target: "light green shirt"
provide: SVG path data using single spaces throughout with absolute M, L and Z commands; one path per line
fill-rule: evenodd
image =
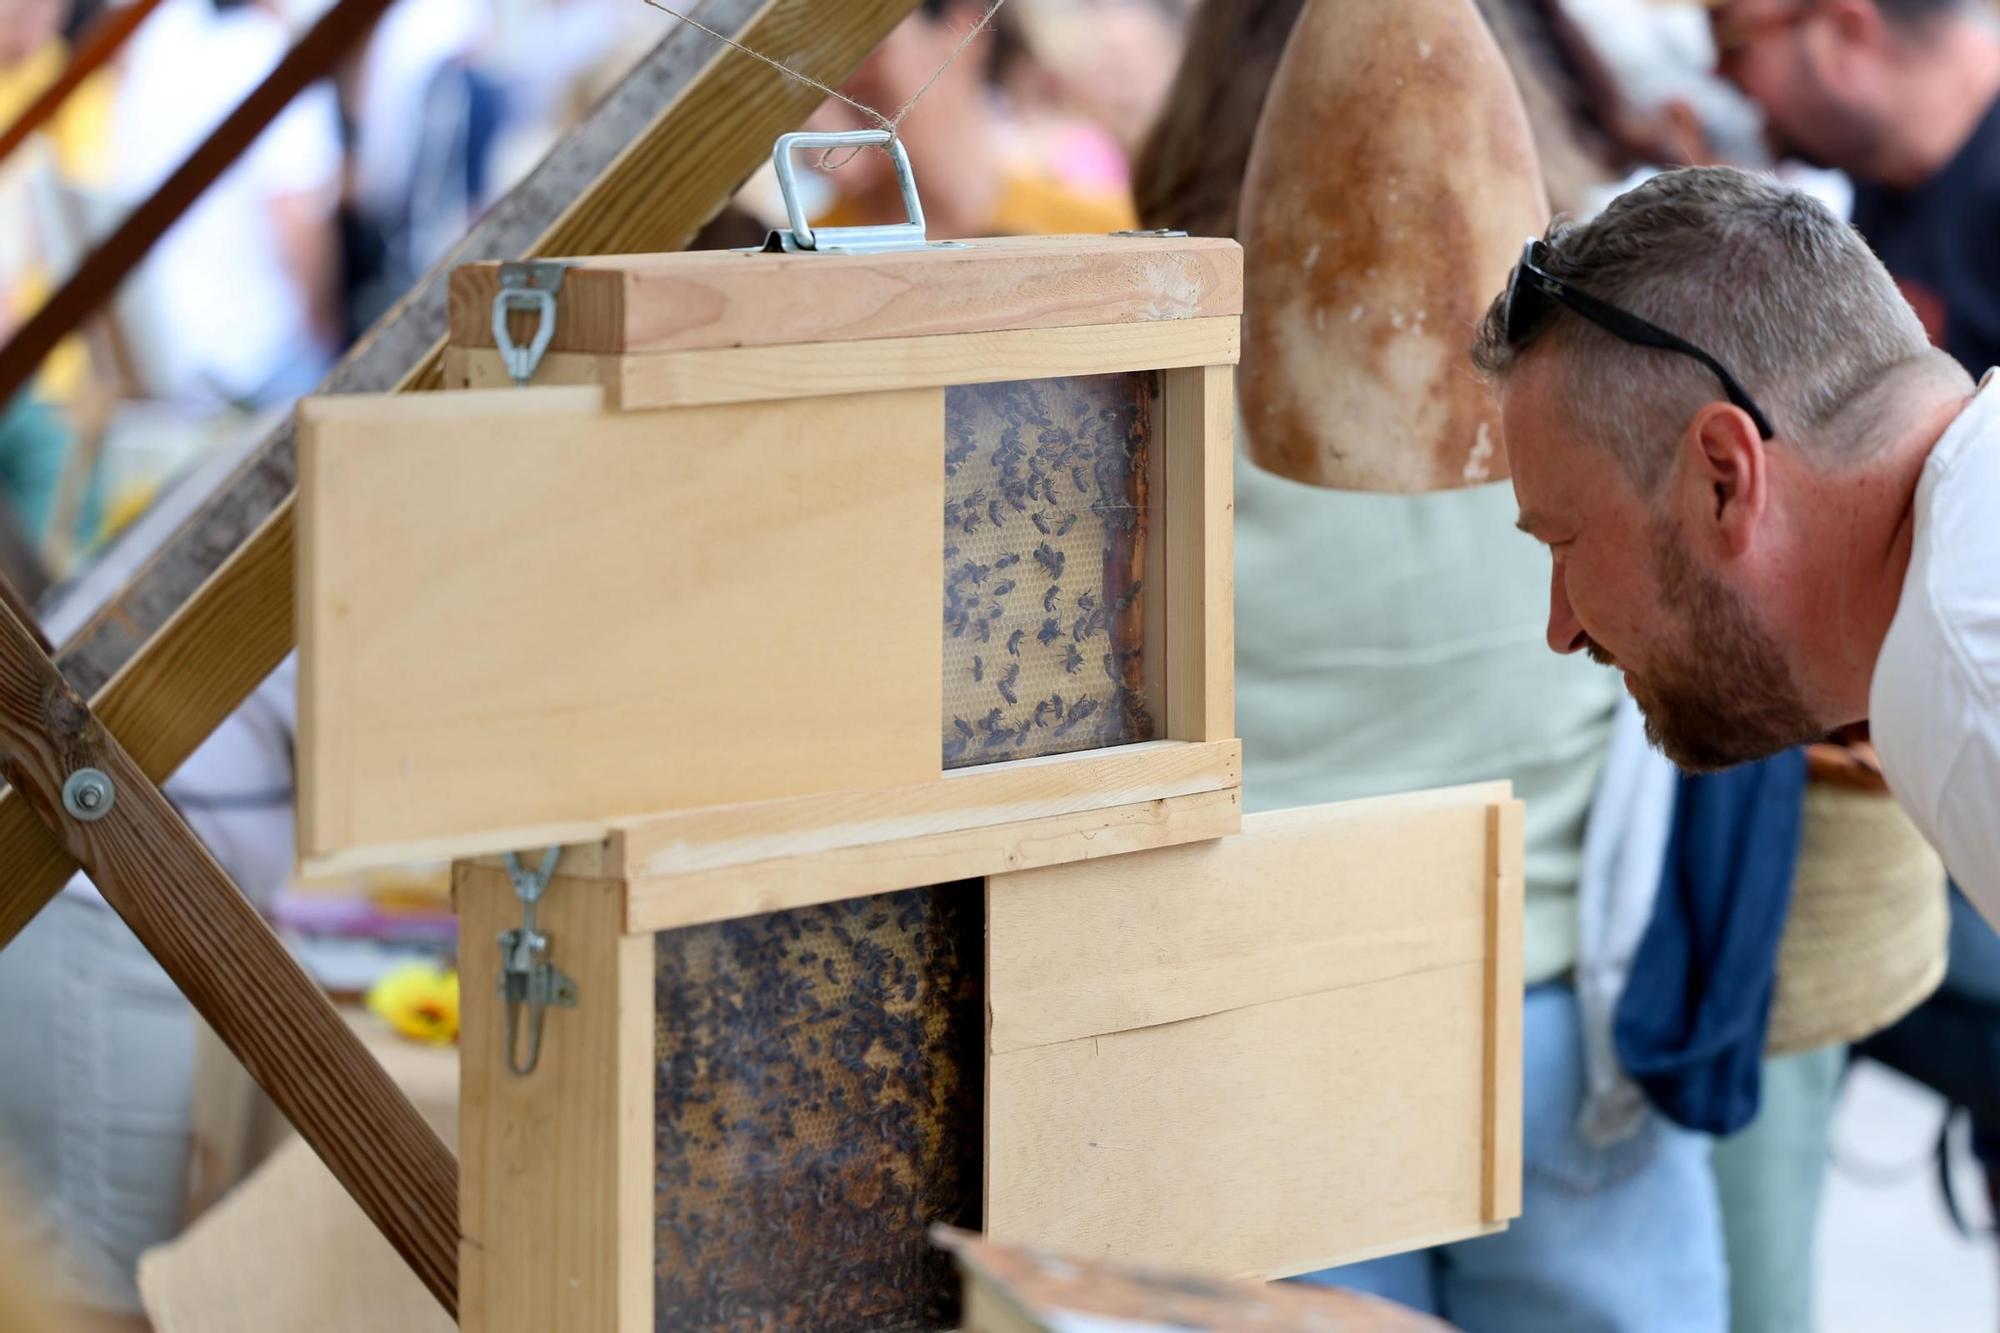
M 1526 803 L 1525 978 L 1529 984 L 1559 976 L 1575 961 L 1575 898 L 1586 818 L 1605 755 L 1620 687 L 1616 675 L 1579 657 L 1558 657 L 1545 643 L 1550 558 L 1514 526 L 1516 503 L 1507 483 L 1415 496 L 1337 492 L 1291 482 L 1256 468 L 1239 454 L 1236 470 L 1237 725 L 1245 747 L 1245 809 L 1265 810 L 1505 778 Z

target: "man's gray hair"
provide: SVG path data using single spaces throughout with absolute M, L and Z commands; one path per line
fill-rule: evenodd
M 1780 441 L 1829 465 L 1861 457 L 1879 442 L 1880 387 L 1903 367 L 1922 364 L 1933 354 L 1925 330 L 1885 269 L 1856 232 L 1811 197 L 1767 178 L 1728 168 L 1695 168 L 1662 173 L 1620 196 L 1591 222 L 1555 224 L 1547 235 L 1546 271 L 1576 288 L 1639 315 L 1704 349 L 1730 369 L 1768 417 Z M 1474 363 L 1491 378 L 1503 379 L 1522 357 L 1543 346 L 1561 356 L 1561 393 L 1578 435 L 1611 449 L 1642 494 L 1654 494 L 1672 466 L 1676 445 L 1697 408 L 1726 396 L 1715 374 L 1690 356 L 1629 345 L 1563 306 L 1515 345 L 1505 339 L 1505 292 L 1486 314 L 1473 351 Z

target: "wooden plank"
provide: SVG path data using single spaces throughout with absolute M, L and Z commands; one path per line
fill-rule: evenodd
M 641 1330 L 653 1329 L 653 940 L 622 934 L 622 886 L 614 881 L 555 878 L 538 906 L 538 925 L 550 938 L 549 960 L 578 982 L 578 1006 L 548 1011 L 538 1066 L 524 1078 L 507 1068 L 503 1013 L 497 992 L 499 931 L 520 925 L 520 905 L 504 872 L 460 864 L 453 873 L 460 909 L 462 994 L 460 1144 L 466 1166 L 461 1215 L 465 1303 L 460 1326 L 469 1333 L 542 1333 L 552 1329 Z
M 886 844 L 843 848 L 743 865 L 631 881 L 628 886 L 627 930 L 650 932 L 1017 870 L 1089 860 L 1228 836 L 1242 825 L 1240 793 L 1234 788 L 913 838 Z
M 897 388 L 936 387 L 1236 363 L 1238 355 L 1238 322 L 1233 316 L 1172 321 L 876 339 L 871 341 L 616 355 L 551 353 L 534 379 L 536 384 L 597 383 L 607 386 L 609 403 L 623 411 L 844 394 Z M 513 383 L 496 349 L 447 349 L 447 378 L 470 388 L 509 388 Z
M 1237 831 L 1221 804 L 1195 822 L 1187 809 L 1162 822 L 1151 807 L 1156 801 L 1231 791 L 1242 785 L 1242 745 L 1233 741 L 1148 743 L 951 771 L 927 783 L 716 807 L 623 821 L 605 821 L 456 840 L 461 846 L 503 840 L 516 850 L 565 845 L 560 868 L 567 875 L 631 875 L 634 887 L 633 931 L 656 931 L 865 893 L 877 878 L 885 892 L 938 883 L 924 867 L 941 855 L 954 865 L 1002 869 L 1051 864 L 1063 846 L 1101 855 L 1097 829 L 1126 829 L 1119 839 L 1146 838 L 1146 847 L 1165 847 L 1178 835 L 1217 837 Z M 451 840 L 402 848 L 411 861 L 448 860 Z M 835 867 L 849 867 L 838 883 L 817 879 Z M 796 877 L 796 890 L 782 891 L 772 876 Z M 500 868 L 501 857 L 479 857 L 480 866 Z
M 436 382 L 436 355 L 447 327 L 447 278 L 454 265 L 481 259 L 643 248 L 673 250 L 685 245 L 765 156 L 775 135 L 802 122 L 818 98 L 760 63 L 722 49 L 697 30 L 678 25 L 508 197 L 484 214 L 462 243 L 351 350 L 323 387 L 331 393 L 368 392 Z M 64 647 L 57 664 L 107 719 L 119 711 L 170 720 L 175 743 L 134 756 L 155 779 L 170 772 L 269 672 L 253 655 L 198 650 L 171 638 L 149 645 L 174 621 L 222 626 L 220 642 L 291 635 L 289 608 L 272 605 L 262 588 L 237 586 L 262 570 L 261 560 L 230 561 L 246 541 L 289 550 L 294 453 L 290 421 L 270 436 L 132 581 L 110 599 Z M 782 50 L 800 71 L 836 84 L 914 5 L 914 0 L 848 0 L 839 6 L 801 0 L 704 0 L 703 22 L 760 50 Z M 10 790 L 0 800 L 0 946 L 4 946 L 74 872 L 74 863 L 50 853 L 38 821 Z
M 69 855 L 86 866 L 106 899 L 447 1310 L 457 1310 L 457 1177 L 451 1155 L 140 768 L 67 684 L 18 619 L 0 609 L 0 768 L 58 836 Z M 63 814 L 64 781 L 84 767 L 100 770 L 114 786 L 108 813 L 92 822 Z
M 1495 1228 L 1489 1205 L 1496 1143 L 1520 1127 L 1494 1115 L 1496 1079 L 1519 1078 L 1519 1050 L 1494 1043 L 1492 949 L 1509 928 L 1492 925 L 1496 901 L 1518 936 L 1519 899 L 1495 900 L 1495 855 L 1519 857 L 1495 840 L 1520 809 L 1505 782 L 1250 817 L 1237 838 L 1116 859 L 988 878 L 988 1059 L 986 1231 L 994 1239 L 1094 1257 L 1269 1279 Z
M 551 350 L 564 352 L 633 353 L 912 337 L 1003 330 L 1238 316 L 1242 313 L 1241 251 L 1234 241 L 1201 238 L 1065 237 L 1060 261 L 1052 263 L 1044 237 L 975 240 L 956 247 L 867 255 L 770 254 L 750 258 L 732 250 L 669 256 L 636 254 L 581 261 L 563 277 Z M 451 279 L 451 343 L 467 347 L 494 347 L 490 308 L 500 280 L 497 264 L 462 267 Z
M 372 399 L 323 397 L 302 404 L 300 842 L 303 857 L 395 855 L 415 840 L 495 834 L 481 852 L 517 846 L 519 828 L 648 811 L 915 782 L 938 771 L 939 585 L 936 526 L 942 507 L 942 392 L 926 390 L 680 410 L 666 431 L 660 418 L 602 411 L 596 388 L 560 388 Z
M 1241 781 L 1241 745 L 1233 741 L 1204 744 L 1153 742 L 961 769 L 909 786 L 711 808 L 619 823 L 623 852 L 622 873 L 637 880 L 887 842 L 1234 787 Z
M 1310 994 L 1176 1023 L 988 1056 L 986 1233 L 993 1239 L 1092 1258 L 1161 1265 L 1225 1276 L 1274 1278 L 1311 1271 L 1390 1242 L 1481 1226 L 1484 965 L 1478 961 L 1368 984 Z
M 1219 365 L 1168 372 L 1163 377 L 1163 429 L 1165 456 L 1166 634 L 1167 736 L 1179 740 L 1217 740 L 1233 735 L 1234 604 L 1233 559 L 1234 382 L 1231 367 Z
M 990 1047 L 997 1053 L 1179 1021 L 1283 998 L 1482 962 L 1487 957 L 1490 907 L 1489 811 L 1511 794 L 1502 782 L 1413 801 L 1389 798 L 1246 816 L 1240 837 L 1151 853 L 1138 874 L 1133 863 L 1100 861 L 1008 875 L 989 896 Z
M 1484 1218 L 1491 1223 L 1512 1218 L 1521 1213 L 1523 1109 L 1523 1004 L 1524 807 L 1519 801 L 1494 805 L 1489 812 L 1489 885 L 1487 922 L 1486 1133 L 1484 1175 Z

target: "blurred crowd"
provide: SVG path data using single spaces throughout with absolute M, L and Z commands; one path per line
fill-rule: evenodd
M 1832 1111 L 1851 1051 L 1834 1043 L 1765 1065 L 1759 1119 L 1726 1141 L 1655 1114 L 1621 1135 L 1571 1135 L 1586 1094 L 1577 980 L 1592 964 L 1572 919 L 1589 895 L 1590 822 L 1603 810 L 1621 728 L 1616 679 L 1542 648 L 1546 562 L 1515 534 L 1505 485 L 1438 498 L 1339 497 L 1239 470 L 1240 704 L 1251 805 L 1277 805 L 1492 776 L 1514 778 L 1530 799 L 1528 1212 L 1508 1237 L 1320 1280 L 1369 1285 L 1477 1328 L 1596 1328 L 1796 1333 L 1811 1329 L 1811 1251 Z M 0 499 L 56 575 L 76 572 L 171 479 L 289 409 L 674 23 L 642 0 L 398 0 L 332 79 L 299 97 L 155 250 L 114 301 L 65 342 L 0 417 Z M 1981 142 L 2000 83 L 2000 41 L 1980 0 L 1478 0 L 1521 86 L 1556 209 L 1587 215 L 1645 172 L 1717 161 L 1773 171 L 1889 234 L 1901 208 Z M 926 0 L 842 86 L 851 99 L 889 115 L 926 89 L 901 126 L 933 238 L 1170 227 L 1231 236 L 1252 132 L 1299 0 L 1010 0 L 958 60 L 950 59 L 987 7 L 981 0 Z M 0 168 L 0 340 L 26 319 L 120 217 L 147 196 L 265 75 L 316 14 L 315 0 L 164 0 L 121 52 Z M 1972 1109 L 1982 1155 L 2000 1180 L 2000 1058 L 2000 939 L 1954 902 L 1951 980 L 1877 1055 Z M 0 0 L 0 126 L 10 122 L 54 79 L 102 0 Z M 869 151 L 806 168 L 806 207 L 830 226 L 897 221 L 904 208 L 889 158 Z M 171 1221 L 101 1230 L 89 1283 L 105 1308 L 136 1310 L 130 1263 Z M 1386 628 L 1374 674 L 1342 662 L 1383 614 L 1358 569 L 1397 568 L 1396 597 L 1436 608 L 1434 626 Z M 784 215 L 770 172 L 752 177 L 707 242 L 752 245 Z M 1436 702 L 1472 651 L 1511 670 L 1516 693 L 1447 717 Z M 1950 329 L 1914 281 L 1911 294 L 1962 359 L 2000 360 L 2000 328 Z M 0 1043 L 0 1132 L 29 1113 L 3 1091 L 34 1056 Z M 1369 753 L 1353 737 L 1400 710 L 1414 720 L 1393 754 Z M 829 99 L 812 126 L 846 130 L 871 123 L 849 104 Z M 1537 1298 L 1575 1313 L 1574 1322 L 1539 1322 Z M 1298 625 L 1301 607 L 1317 610 L 1323 642 Z M 2000 209 L 2000 197 L 1970 192 L 1962 207 Z

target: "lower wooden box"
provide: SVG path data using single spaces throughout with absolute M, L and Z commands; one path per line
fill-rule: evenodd
M 934 1329 L 954 1326 L 956 1282 L 924 1234 L 937 1221 L 1064 1253 L 1267 1278 L 1496 1229 L 1519 1211 L 1521 808 L 1502 784 L 1250 817 L 1239 836 L 648 933 L 627 933 L 626 881 L 580 873 L 558 876 L 538 910 L 553 962 L 578 982 L 576 1008 L 550 1010 L 538 1066 L 523 1078 L 508 1071 L 497 982 L 497 933 L 519 924 L 520 909 L 505 871 L 469 862 L 457 867 L 463 950 L 462 1321 L 467 1330 Z

